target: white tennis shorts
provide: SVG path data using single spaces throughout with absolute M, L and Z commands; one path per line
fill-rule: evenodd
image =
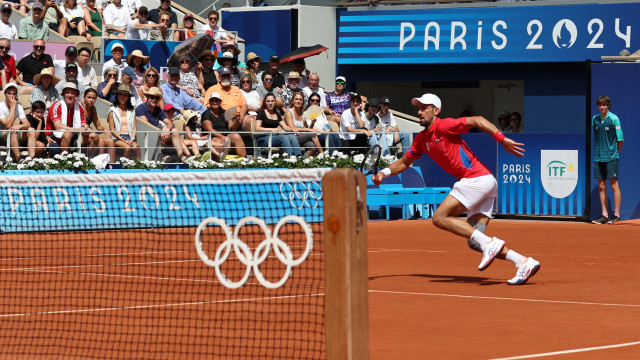
M 491 217 L 497 193 L 497 182 L 493 174 L 472 178 L 464 178 L 455 183 L 449 194 L 456 199 L 467 208 L 467 216 L 470 217 L 476 214 L 481 213 L 488 217 Z

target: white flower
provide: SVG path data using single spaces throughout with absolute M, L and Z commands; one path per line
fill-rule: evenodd
M 353 157 L 353 161 L 356 163 L 362 163 L 362 162 L 364 159 L 364 155 L 362 154 L 358 154 Z
M 308 157 L 304 159 L 303 162 L 305 164 L 309 164 L 312 160 L 312 158 L 310 157 Z
M 280 154 L 276 153 L 274 155 L 273 153 L 271 157 L 274 158 L 279 158 L 280 156 Z

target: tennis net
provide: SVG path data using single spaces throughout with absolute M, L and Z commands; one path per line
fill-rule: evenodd
M 0 246 L 0 325 L 0 346 L 3 355 L 33 358 L 163 359 L 224 358 L 322 359 L 326 357 L 325 294 L 323 240 L 323 191 L 321 180 L 327 169 L 314 170 L 113 172 L 101 174 L 43 175 L 0 175 L 2 207 Z

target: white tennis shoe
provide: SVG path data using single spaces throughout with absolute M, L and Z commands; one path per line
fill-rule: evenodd
M 528 279 L 535 275 L 538 271 L 540 267 L 540 263 L 534 259 L 529 256 L 526 261 L 522 264 L 517 267 L 517 271 L 515 277 L 506 282 L 510 285 L 521 285 L 527 283 Z
M 483 252 L 483 256 L 481 262 L 478 267 L 479 270 L 482 271 L 486 269 L 493 261 L 495 258 L 501 251 L 505 245 L 505 241 L 499 239 L 493 236 L 493 240 L 488 244 L 484 246 Z

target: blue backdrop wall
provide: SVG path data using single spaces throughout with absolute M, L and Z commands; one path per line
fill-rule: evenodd
M 611 98 L 612 104 L 611 111 L 619 117 L 625 138 L 624 144 L 620 156 L 619 180 L 622 196 L 621 216 L 623 220 L 640 218 L 640 187 L 636 184 L 640 176 L 640 163 L 637 158 L 640 153 L 640 123 L 638 119 L 638 95 L 637 86 L 640 82 L 640 63 L 593 63 L 592 68 L 592 78 L 591 115 L 599 113 L 595 102 L 598 96 L 607 95 Z M 591 218 L 598 218 L 600 214 L 600 206 L 598 194 L 597 183 L 593 178 L 593 166 L 591 166 Z M 613 206 L 613 196 L 607 181 L 610 213 Z M 591 157 L 591 165 L 593 165 L 593 158 Z

